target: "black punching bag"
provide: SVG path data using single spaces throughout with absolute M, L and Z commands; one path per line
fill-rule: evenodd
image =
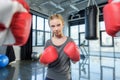
M 88 7 L 86 7 L 85 12 L 85 39 L 90 40 L 94 40 L 98 39 L 98 32 L 97 34 L 98 30 L 98 18 L 99 20 L 98 15 L 99 17 L 98 13 L 98 9 L 96 5 L 92 5 Z

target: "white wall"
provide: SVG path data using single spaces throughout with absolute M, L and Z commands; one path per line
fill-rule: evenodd
M 13 46 L 15 54 L 16 60 L 20 60 L 20 47 L 18 46 Z

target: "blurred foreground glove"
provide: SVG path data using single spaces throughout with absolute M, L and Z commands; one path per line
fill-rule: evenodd
M 49 64 L 55 61 L 56 59 L 57 61 L 58 55 L 56 48 L 54 46 L 50 46 L 45 49 L 40 57 L 39 61 L 44 64 Z
M 64 49 L 65 54 L 73 61 L 79 61 L 80 59 L 80 52 L 78 47 L 74 42 L 71 42 L 67 43 L 67 44 Z
M 108 4 L 105 5 L 103 9 L 103 14 L 105 23 L 105 27 L 107 34 L 108 34 L 113 37 L 115 37 L 120 36 L 120 0 L 108 0 Z
M 0 5 L 1 3 L 2 7 L 0 7 L 0 45 L 17 45 L 21 46 L 25 44 L 26 43 L 29 36 L 31 25 L 32 16 L 31 15 L 29 12 L 29 7 L 27 3 L 23 0 L 0 0 Z

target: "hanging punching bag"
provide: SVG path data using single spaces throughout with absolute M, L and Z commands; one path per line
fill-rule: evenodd
M 99 14 L 97 6 L 95 4 L 91 4 L 93 5 L 88 5 L 90 6 L 86 7 L 85 12 L 85 39 L 90 40 L 94 40 L 98 39 L 98 32 L 97 34 L 98 30 L 98 18 L 99 20 L 98 16 L 99 18 L 98 12 Z M 90 1 L 91 0 L 89 0 L 89 1 Z

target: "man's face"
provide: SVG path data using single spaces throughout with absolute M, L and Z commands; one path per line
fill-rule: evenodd
M 62 35 L 62 31 L 64 26 L 61 20 L 59 19 L 58 19 L 54 18 L 56 19 L 50 20 L 50 27 L 55 36 L 58 36 Z

